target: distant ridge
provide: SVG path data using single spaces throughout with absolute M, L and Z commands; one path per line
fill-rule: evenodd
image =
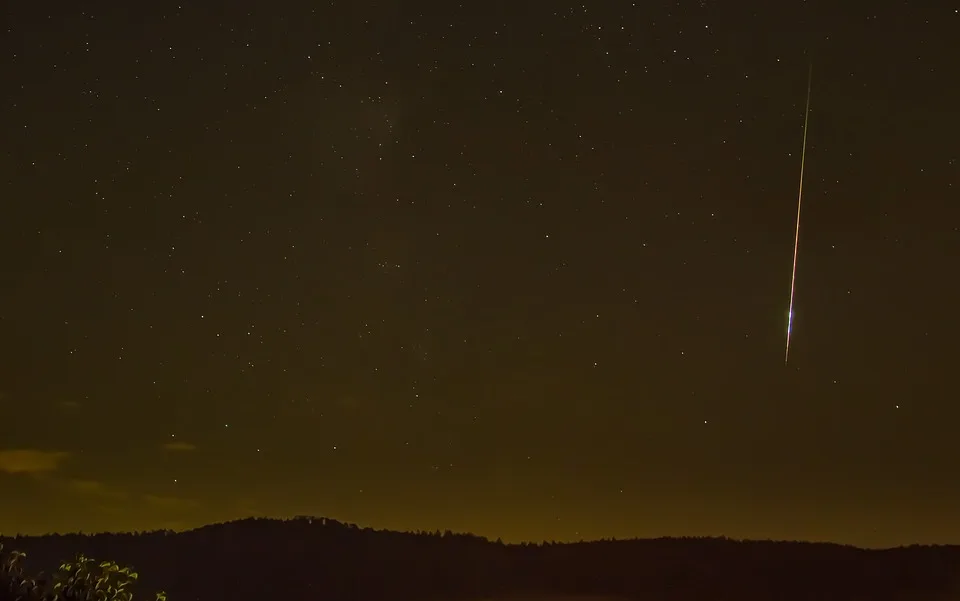
M 204 526 L 180 532 L 111 533 L 0 537 L 6 548 L 26 551 L 31 568 L 44 569 L 78 552 L 136 567 L 146 590 L 166 590 L 170 601 L 187 599 L 249 601 L 293 599 L 352 601 L 447 601 L 525 596 L 531 597 L 583 595 L 639 599 L 765 599 L 868 599 L 872 600 L 945 599 L 960 592 L 960 546 L 917 546 L 872 550 L 827 542 L 741 541 L 721 537 L 606 540 L 575 543 L 505 544 L 470 534 L 380 531 L 321 517 L 300 516 L 292 519 L 253 518 Z
M 115 535 L 122 536 L 156 534 L 176 535 L 251 523 L 274 523 L 280 525 L 311 525 L 339 527 L 366 532 L 415 535 L 446 536 L 468 537 L 477 540 L 507 546 L 552 545 L 575 545 L 616 542 L 715 541 L 742 543 L 764 543 L 815 545 L 861 550 L 871 552 L 919 548 L 939 548 L 960 549 L 960 544 L 915 544 L 884 548 L 871 548 L 850 544 L 827 541 L 818 541 L 783 539 L 765 539 L 739 538 L 723 536 L 675 536 L 589 539 L 578 541 L 527 541 L 515 543 L 496 541 L 488 537 L 459 531 L 398 530 L 371 527 L 321 516 L 297 515 L 292 517 L 250 517 L 211 523 L 182 529 L 157 529 L 127 532 L 115 531 L 84 532 L 78 531 L 43 534 L 24 534 L 6 535 L 0 531 L 0 541 L 25 540 L 40 539 L 50 537 L 94 537 Z

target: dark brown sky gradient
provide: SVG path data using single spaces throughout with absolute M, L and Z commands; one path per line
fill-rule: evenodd
M 597 6 L 510 2 L 238 3 L 222 6 L 164 2 L 89 10 L 73 3 L 14 3 L 2 28 L 0 376 L 0 532 L 183 527 L 249 515 L 318 514 L 380 527 L 469 530 L 506 540 L 681 535 L 826 539 L 868 545 L 960 541 L 956 384 L 960 242 L 960 79 L 960 17 L 956 3 L 696 2 L 614 3 Z M 814 79 L 791 364 L 784 368 L 783 355 L 806 75 L 812 59 Z

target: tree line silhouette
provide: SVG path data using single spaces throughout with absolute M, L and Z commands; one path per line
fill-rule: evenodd
M 34 566 L 59 566 L 63 557 L 111 558 L 110 562 L 90 564 L 97 570 L 122 571 L 121 565 L 139 567 L 138 588 L 165 591 L 170 600 L 237 601 L 296 598 L 312 601 L 466 601 L 498 597 L 605 596 L 639 600 L 752 600 L 935 601 L 958 598 L 960 591 L 960 546 L 916 546 L 885 550 L 867 550 L 836 544 L 737 540 L 722 538 L 680 538 L 609 540 L 575 543 L 506 544 L 469 534 L 375 530 L 324 518 L 300 517 L 288 520 L 254 518 L 208 526 L 185 532 L 160 531 L 111 534 L 72 534 L 0 538 L 7 548 L 26 553 Z

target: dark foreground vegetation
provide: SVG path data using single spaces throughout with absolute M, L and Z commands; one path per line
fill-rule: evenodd
M 25 569 L 24 562 L 26 555 L 22 550 L 5 552 L 0 544 L 0 601 L 132 601 L 134 587 L 139 575 L 128 567 L 122 567 L 111 561 L 99 562 L 80 553 L 76 554 L 73 560 L 61 563 L 52 574 L 41 573 L 31 574 Z M 155 596 L 155 601 L 166 601 L 165 594 L 159 591 Z
M 159 532 L 2 538 L 0 542 L 27 555 L 18 562 L 24 568 L 77 570 L 77 561 L 61 565 L 63 558 L 86 556 L 111 559 L 119 564 L 92 562 L 87 569 L 101 577 L 104 570 L 129 579 L 132 572 L 118 566 L 139 567 L 137 591 L 166 591 L 170 601 L 238 601 L 300 599 L 307 601 L 451 601 L 520 595 L 602 595 L 654 601 L 751 600 L 935 601 L 960 598 L 960 547 L 914 547 L 885 550 L 868 550 L 829 544 L 736 541 L 720 538 L 613 540 L 571 544 L 508 545 L 469 535 L 446 533 L 406 533 L 370 530 L 321 518 L 299 518 L 291 520 L 251 519 L 209 526 L 183 533 Z M 154 599 L 154 593 L 137 593 L 135 599 Z M 93 599 L 97 597 L 60 597 L 64 599 Z

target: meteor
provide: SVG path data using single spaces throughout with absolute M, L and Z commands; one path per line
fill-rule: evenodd
M 798 199 L 797 206 L 795 238 L 790 288 L 788 315 L 788 321 L 786 334 L 785 357 L 785 365 L 788 364 L 792 329 L 797 263 L 799 244 L 800 218 L 802 201 L 804 169 L 810 106 L 812 75 L 812 62 L 809 68 L 803 131 L 803 137 L 801 157 Z

